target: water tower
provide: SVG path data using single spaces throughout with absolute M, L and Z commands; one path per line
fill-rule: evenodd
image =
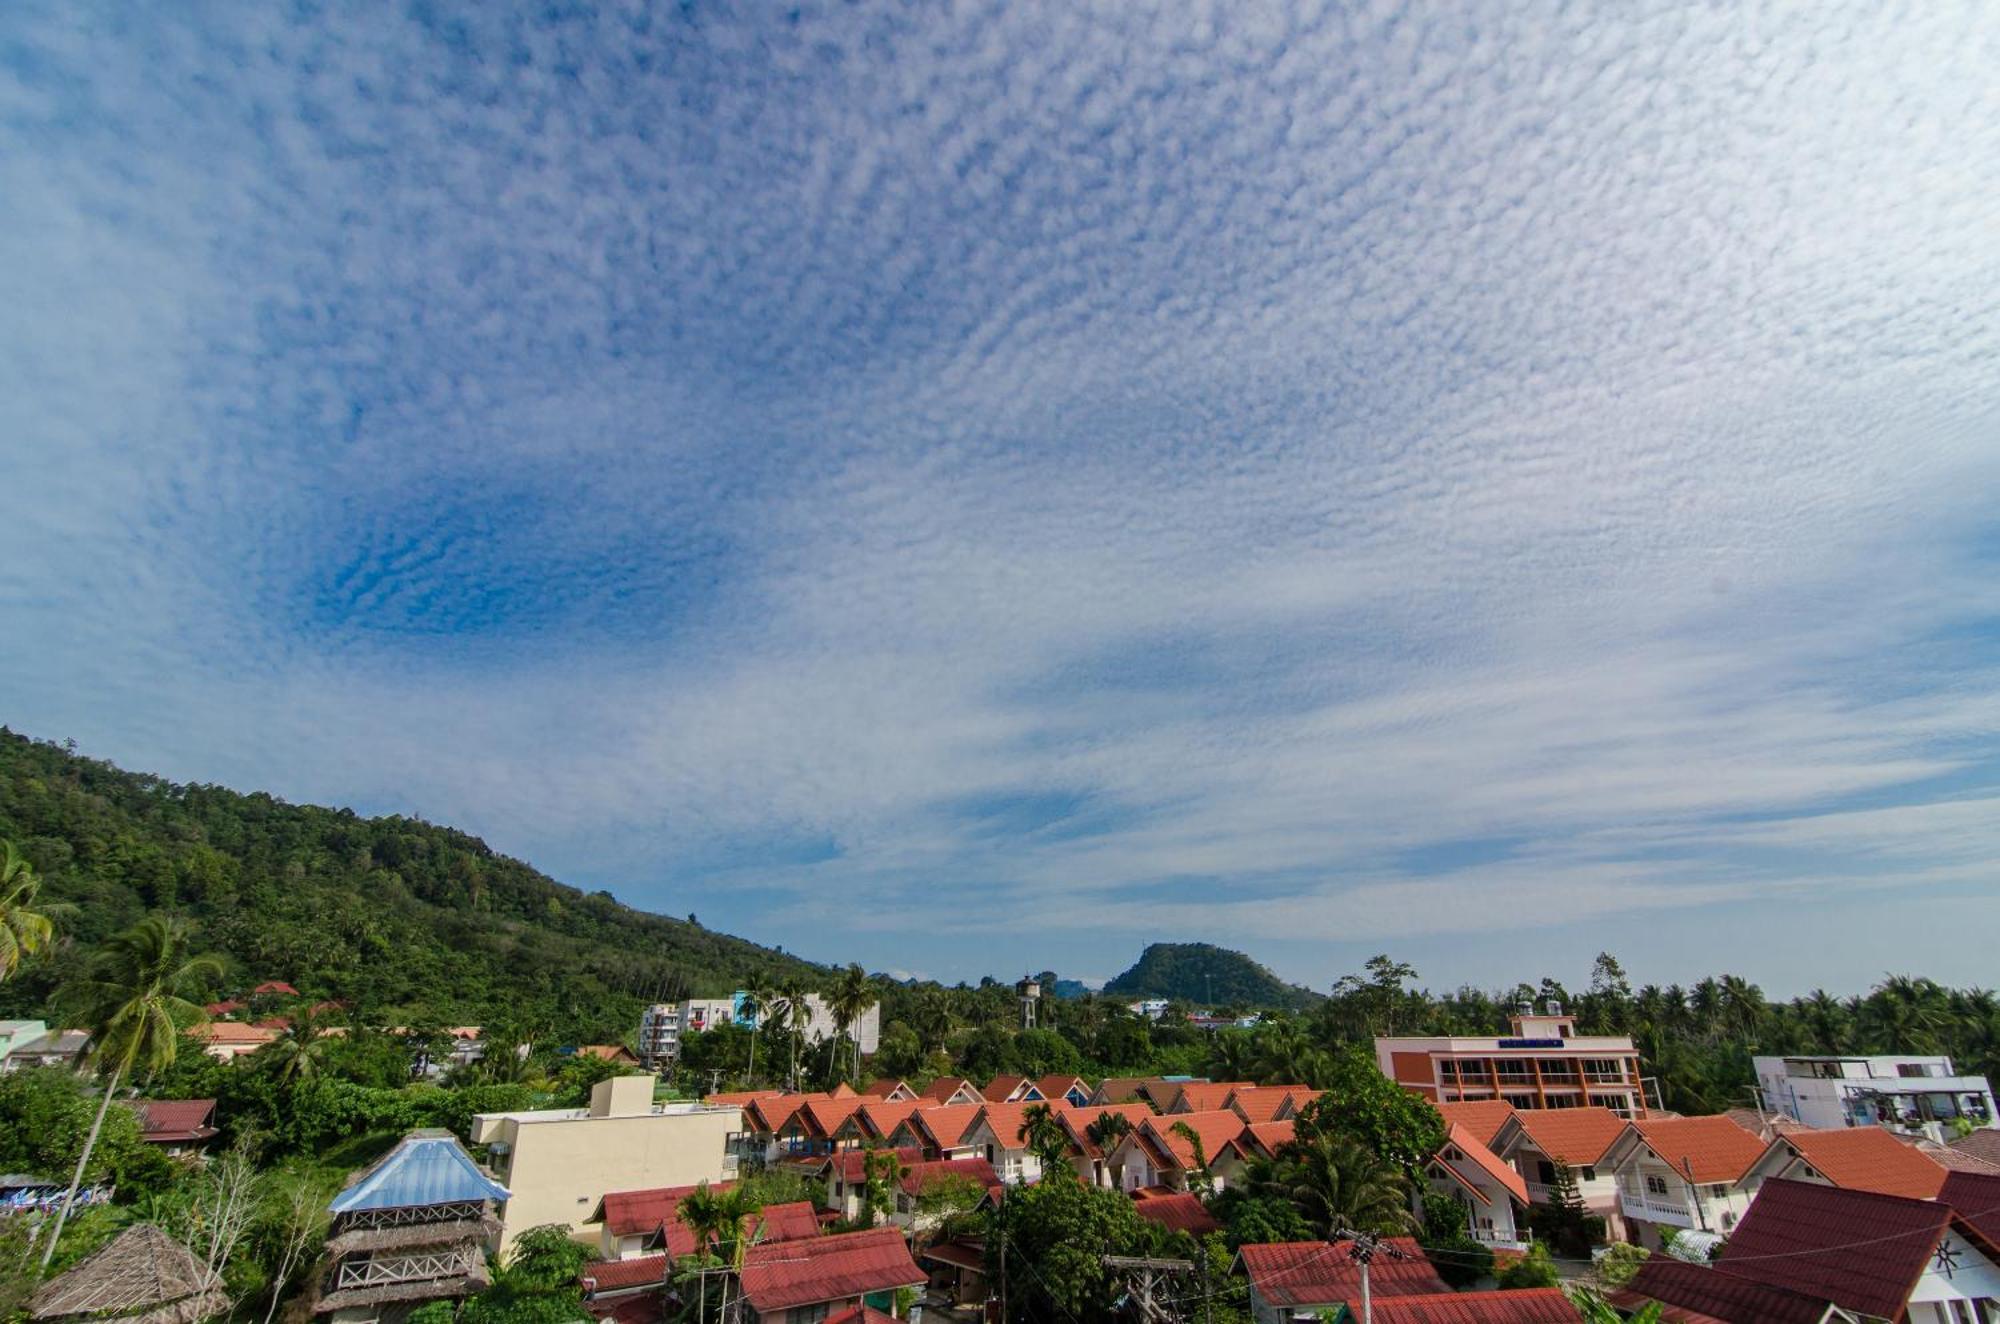
M 1038 979 L 1032 976 L 1025 976 L 1015 985 L 1020 1004 L 1022 1030 L 1032 1029 L 1036 1027 L 1037 1005 L 1041 995 L 1041 987 Z

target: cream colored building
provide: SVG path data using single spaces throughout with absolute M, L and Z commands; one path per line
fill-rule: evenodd
M 744 1128 L 740 1108 L 688 1103 L 654 1104 L 655 1076 L 617 1076 L 596 1085 L 588 1108 L 479 1114 L 473 1120 L 472 1141 L 488 1147 L 489 1167 L 510 1193 L 502 1211 L 501 1249 L 505 1251 L 524 1230 L 547 1224 L 567 1224 L 580 1239 L 597 1240 L 600 1226 L 590 1221 L 607 1193 L 724 1180 L 736 1175 L 729 1140 Z

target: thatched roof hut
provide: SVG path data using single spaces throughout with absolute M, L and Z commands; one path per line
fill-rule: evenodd
M 188 1248 L 151 1223 L 132 1226 L 65 1273 L 45 1284 L 31 1299 L 28 1310 L 35 1320 L 114 1320 L 121 1324 L 192 1324 L 226 1312 L 230 1304 L 219 1283 Z

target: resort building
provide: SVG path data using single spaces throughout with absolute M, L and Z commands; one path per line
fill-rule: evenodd
M 574 1231 L 598 1234 L 591 1223 L 608 1192 L 718 1182 L 735 1174 L 735 1148 L 731 1143 L 743 1129 L 742 1108 L 694 1103 L 655 1104 L 653 1076 L 621 1076 L 597 1083 L 587 1108 L 502 1112 L 474 1116 L 473 1143 L 487 1146 L 494 1172 L 510 1191 L 503 1211 L 502 1250 L 526 1229 L 546 1224 L 568 1224 Z
M 748 991 L 740 990 L 724 998 L 688 998 L 677 1004 L 665 1003 L 651 1005 L 642 1014 L 638 1052 L 647 1065 L 658 1066 L 678 1059 L 682 1037 L 733 1024 L 755 1029 L 761 1019 L 752 1009 Z M 821 1043 L 843 1032 L 824 999 L 819 994 L 809 994 L 806 1001 L 807 1016 L 802 1029 L 808 1043 Z M 865 1055 L 878 1051 L 880 1036 L 880 1006 L 872 1005 L 844 1032 L 854 1037 Z
M 1629 1126 L 1603 1161 L 1616 1179 L 1620 1208 L 1632 1241 L 1649 1249 L 1661 1249 L 1664 1229 L 1729 1235 L 1749 1208 L 1760 1178 L 1752 1176 L 1768 1146 L 1727 1116 L 1708 1116 L 1640 1119 Z
M 1568 1166 L 1582 1202 L 1591 1212 L 1604 1218 L 1614 1240 L 1623 1236 L 1617 1180 L 1607 1160 L 1630 1128 L 1626 1119 L 1602 1106 L 1559 1110 L 1518 1110 L 1500 1127 L 1488 1148 L 1522 1174 L 1530 1204 L 1550 1204 L 1556 1201 L 1559 1164 Z
M 1525 1250 L 1527 1238 L 1519 1215 L 1530 1201 L 1526 1183 L 1520 1172 L 1492 1151 L 1481 1136 L 1463 1122 L 1448 1122 L 1446 1139 L 1424 1171 L 1432 1192 L 1453 1198 L 1467 1207 L 1467 1235 L 1497 1249 Z M 1289 1123 L 1266 1124 L 1285 1127 Z
M 326 1253 L 331 1266 L 313 1310 L 331 1317 L 331 1324 L 365 1324 L 401 1320 L 416 1306 L 429 1301 L 459 1299 L 482 1290 L 491 1282 L 484 1248 L 501 1231 L 492 1207 L 509 1199 L 509 1191 L 484 1174 L 448 1131 L 414 1131 L 356 1178 L 331 1202 L 332 1225 Z
M 1603 1107 L 1625 1116 L 1644 1116 L 1647 1110 L 1638 1052 L 1629 1036 L 1584 1036 L 1576 1034 L 1574 1019 L 1552 1000 L 1541 1013 L 1525 1002 L 1512 1019 L 1512 1034 L 1501 1037 L 1459 1036 L 1376 1038 L 1375 1049 L 1379 1069 L 1391 1079 L 1435 1103 L 1499 1100 L 1521 1111 L 1594 1106 Z
M 1826 1129 L 1881 1125 L 1941 1141 L 1951 1139 L 1953 1124 L 1963 1119 L 1978 1128 L 1998 1125 L 1992 1087 L 1984 1076 L 1959 1074 L 1949 1056 L 1759 1056 L 1752 1060 L 1764 1108 L 1810 1127 Z
M 157 1147 L 171 1158 L 200 1154 L 219 1132 L 213 1121 L 217 1102 L 213 1099 L 196 1100 L 138 1100 L 131 1104 L 141 1126 L 141 1140 Z
M 1934 1198 L 1946 1180 L 1947 1170 L 1917 1147 L 1878 1127 L 1841 1130 L 1794 1129 L 1776 1135 L 1745 1177 L 1746 1185 L 1781 1179 L 1829 1185 L 1837 1188 L 1923 1199 Z

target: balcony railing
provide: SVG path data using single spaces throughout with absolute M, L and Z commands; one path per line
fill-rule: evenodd
M 467 1276 L 484 1264 L 483 1252 L 474 1245 L 389 1257 L 378 1257 L 340 1264 L 336 1276 L 335 1289 L 345 1289 L 381 1286 L 417 1281 L 443 1280 Z
M 1628 1217 L 1685 1228 L 1693 1228 L 1697 1225 L 1694 1211 L 1686 1202 L 1648 1194 L 1637 1194 L 1621 1189 L 1620 1194 L 1621 1209 Z

